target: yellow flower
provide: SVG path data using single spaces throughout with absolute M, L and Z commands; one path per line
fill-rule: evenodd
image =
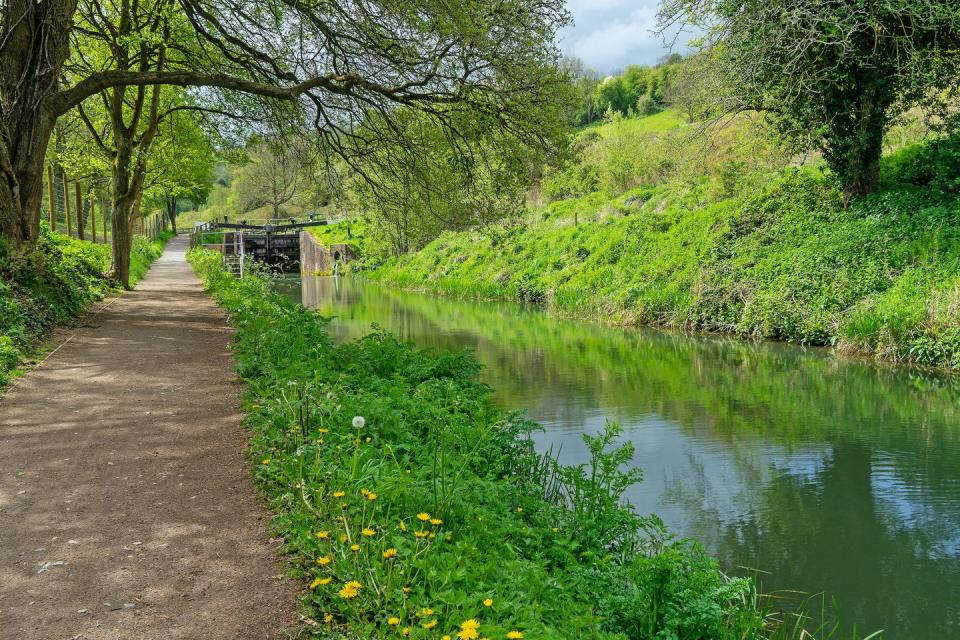
M 552 530 L 555 533 L 559 532 L 559 528 L 557 527 L 553 527 Z
M 417 514 L 417 518 L 421 521 L 425 521 L 423 522 L 429 521 L 431 517 L 429 513 L 423 512 L 421 512 Z
M 401 631 L 402 635 L 407 636 L 409 635 L 410 631 L 409 627 L 404 627 Z
M 387 621 L 388 625 L 395 626 L 399 625 L 401 620 L 397 617 L 390 617 Z
M 429 532 L 423 531 L 417 531 L 413 534 L 418 538 L 423 538 L 427 537 L 428 533 Z
M 426 617 L 432 615 L 434 612 L 431 608 L 427 607 L 423 607 L 419 613 L 420 617 Z
M 372 440 L 372 438 L 368 436 L 365 441 L 366 443 L 370 443 Z
M 406 522 L 400 521 L 399 525 L 399 529 L 404 532 L 407 530 L 407 527 L 405 523 Z
M 361 532 L 363 536 L 372 537 L 376 535 L 376 533 L 374 529 L 368 527 L 364 528 Z
M 484 600 L 483 601 L 483 605 L 487 607 L 491 607 L 493 604 L 493 600 L 488 598 Z
M 323 566 L 329 565 L 331 561 L 331 557 L 329 556 L 322 556 L 317 558 L 316 563 Z
M 332 614 L 328 613 L 324 615 L 324 623 L 328 623 L 332 622 L 333 618 Z
M 358 581 L 350 581 L 345 583 L 342 589 L 338 592 L 340 597 L 346 599 L 355 598 L 362 586 Z
M 428 536 L 430 539 L 434 539 L 436 537 L 436 533 L 432 532 L 431 531 L 428 535 Z
M 319 531 L 315 534 L 318 539 L 328 539 L 329 537 L 329 531 L 325 530 L 321 531 Z
M 442 519 L 433 518 L 430 520 L 430 524 L 434 526 L 438 526 L 442 524 Z
M 341 490 L 336 491 L 331 495 L 335 498 L 340 498 L 344 496 L 345 492 Z
M 405 594 L 410 592 L 410 587 L 408 586 L 404 586 L 403 588 L 402 586 L 402 590 Z
M 519 513 L 523 512 L 523 508 L 521 507 L 517 507 L 516 511 Z
M 449 635 L 446 634 L 441 637 L 441 640 L 452 640 L 450 635 Z
M 382 553 L 383 557 L 383 558 L 387 559 L 395 557 L 397 554 L 397 550 L 394 548 L 388 548 Z
M 519 640 L 524 637 L 522 632 L 514 630 L 512 630 L 507 633 L 506 638 L 510 640 Z
M 460 624 L 461 629 L 456 636 L 462 640 L 476 640 L 479 636 L 478 630 L 479 626 L 479 622 L 474 619 L 470 619 Z
M 368 489 L 364 488 L 362 490 L 361 488 L 361 493 L 363 496 L 367 496 L 370 492 Z
M 329 432 L 329 429 L 327 428 L 320 428 L 318 431 L 319 433 L 324 434 Z
M 372 492 L 367 494 L 367 499 L 371 501 L 375 501 L 377 499 L 378 495 L 378 494 Z
M 351 551 L 356 552 L 358 552 L 361 548 L 359 544 L 358 544 L 355 543 L 350 546 Z
M 319 586 L 327 585 L 333 580 L 329 577 L 325 577 L 323 578 L 317 578 L 310 584 L 309 588 L 312 590 Z
M 432 629 L 437 626 L 438 622 L 435 618 L 433 620 L 423 623 L 422 626 L 426 629 Z
M 269 465 L 271 461 L 269 458 L 266 458 L 262 460 L 262 464 L 265 465 Z

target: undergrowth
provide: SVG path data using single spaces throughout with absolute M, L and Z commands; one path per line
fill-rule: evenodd
M 326 319 L 272 291 L 268 280 L 254 276 L 239 281 L 223 271 L 219 254 L 198 250 L 188 256 L 210 292 L 228 312 L 237 330 L 234 347 L 240 375 L 247 385 L 245 408 L 251 435 L 249 455 L 256 480 L 275 512 L 273 528 L 284 538 L 295 576 L 302 580 L 308 633 L 317 638 L 375 638 L 398 637 L 474 640 L 479 638 L 734 639 L 802 637 L 797 617 L 772 617 L 750 579 L 727 577 L 696 542 L 672 539 L 657 518 L 640 516 L 621 500 L 624 489 L 640 479 L 640 472 L 623 470 L 634 453 L 613 423 L 597 436 L 585 436 L 592 457 L 588 464 L 569 468 L 534 450 L 529 434 L 539 426 L 516 413 L 506 413 L 491 400 L 491 390 L 477 379 L 478 365 L 468 353 L 440 353 L 416 349 L 379 330 L 359 340 L 335 346 L 328 335 Z
M 728 197 L 722 176 L 696 181 L 669 181 L 618 192 L 600 189 L 604 181 L 587 183 L 588 194 L 559 200 L 533 213 L 525 226 L 445 234 L 420 251 L 391 260 L 366 276 L 393 285 L 468 297 L 507 299 L 544 305 L 559 313 L 627 324 L 645 324 L 834 347 L 883 359 L 960 369 L 960 164 L 957 141 L 940 140 L 904 148 L 884 159 L 882 190 L 847 207 L 822 171 L 815 166 L 781 169 L 764 179 L 736 180 L 738 195 Z
M 16 251 L 7 246 L 0 246 L 0 388 L 7 384 L 22 363 L 34 354 L 38 344 L 56 325 L 81 314 L 94 302 L 119 289 L 106 274 L 110 266 L 111 252 L 109 245 L 81 241 L 59 233 L 51 232 L 43 225 L 37 244 L 29 251 Z M 131 254 L 131 284 L 139 281 L 162 251 L 169 234 L 165 234 L 157 241 L 152 242 L 141 236 L 135 238 Z

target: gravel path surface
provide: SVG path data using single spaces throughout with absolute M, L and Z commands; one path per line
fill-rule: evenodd
M 207 296 L 184 258 L 187 240 L 175 237 L 141 284 L 83 323 L 74 336 L 0 401 L 0 639 L 40 640 L 276 638 L 295 621 L 297 586 L 283 577 L 276 542 L 267 538 L 268 513 L 256 494 L 242 452 L 245 445 L 233 359 L 228 348 L 231 332 L 219 307 Z

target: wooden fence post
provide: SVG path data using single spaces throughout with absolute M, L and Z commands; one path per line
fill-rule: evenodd
M 83 200 L 81 186 L 81 182 L 77 181 L 75 183 L 75 195 L 76 201 L 77 221 L 78 237 L 81 241 L 85 239 L 85 223 L 83 207 Z
M 51 231 L 56 232 L 57 228 L 55 195 L 54 176 L 53 167 L 51 163 L 47 168 L 48 180 L 49 215 L 49 219 Z
M 72 227 L 70 203 L 69 191 L 69 187 L 66 174 L 67 173 L 63 172 L 63 193 L 67 232 L 67 236 L 72 236 Z

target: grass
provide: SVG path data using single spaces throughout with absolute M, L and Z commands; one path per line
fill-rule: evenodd
M 796 616 L 774 617 L 750 579 L 725 577 L 697 543 L 672 539 L 655 517 L 641 517 L 620 500 L 624 489 L 639 479 L 639 471 L 623 470 L 633 453 L 630 443 L 620 443 L 616 424 L 587 441 L 592 461 L 579 467 L 565 467 L 535 452 L 528 434 L 539 426 L 518 414 L 505 412 L 491 400 L 491 389 L 477 381 L 478 365 L 468 353 L 438 353 L 416 349 L 381 330 L 354 342 L 334 346 L 327 333 L 327 320 L 273 292 L 269 282 L 256 276 L 236 280 L 224 272 L 217 254 L 197 249 L 188 256 L 210 292 L 227 311 L 237 331 L 234 345 L 239 374 L 248 386 L 244 403 L 251 435 L 249 455 L 255 478 L 275 513 L 271 526 L 284 540 L 294 576 L 304 584 L 303 609 L 309 635 L 320 638 L 571 638 L 622 639 L 631 638 L 736 639 L 802 637 Z
M 50 231 L 44 226 L 36 246 L 30 252 L 16 252 L 0 246 L 0 389 L 19 373 L 21 365 L 36 354 L 39 345 L 55 326 L 81 314 L 94 302 L 120 290 L 106 274 L 110 265 L 111 253 L 109 245 L 83 241 Z M 140 236 L 136 236 L 131 255 L 131 283 L 135 284 L 145 275 L 150 265 L 161 253 L 169 234 L 164 234 L 159 240 L 151 242 Z
M 648 150 L 620 156 L 594 134 L 580 162 L 548 177 L 546 184 L 563 197 L 533 212 L 528 225 L 443 235 L 418 252 L 391 260 L 367 276 L 392 285 L 466 297 L 513 300 L 544 305 L 556 313 L 631 325 L 642 324 L 836 347 L 841 350 L 889 360 L 953 369 L 960 368 L 960 207 L 956 141 L 947 140 L 907 146 L 884 158 L 882 190 L 847 207 L 818 166 L 772 168 L 766 159 L 747 166 L 718 146 L 711 170 L 665 165 L 660 176 L 642 177 Z M 625 171 L 616 168 L 629 157 Z M 628 125 L 614 122 L 607 129 Z

